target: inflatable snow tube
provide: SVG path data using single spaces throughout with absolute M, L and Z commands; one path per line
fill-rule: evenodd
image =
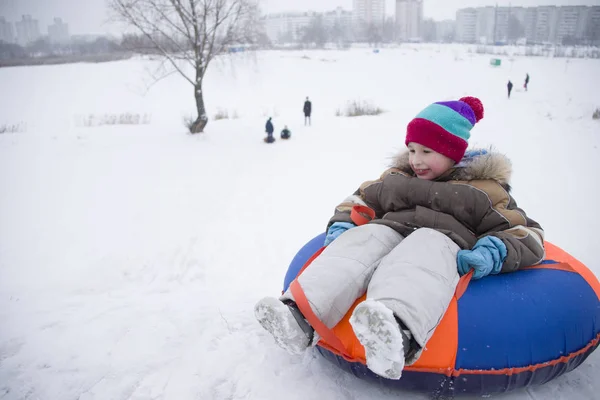
M 538 266 L 528 267 L 513 273 L 490 276 L 484 279 L 470 282 L 463 277 L 445 315 L 419 360 L 413 365 L 406 367 L 400 380 L 390 380 L 377 376 L 366 367 L 364 350 L 354 335 L 348 320 L 353 309 L 364 297 L 357 300 L 341 322 L 331 330 L 336 339 L 330 344 L 323 338 L 316 347 L 324 357 L 338 366 L 360 378 L 377 382 L 386 387 L 427 392 L 437 395 L 451 396 L 466 393 L 484 395 L 508 391 L 531 385 L 542 384 L 576 368 L 598 347 L 600 336 L 600 283 L 593 273 L 580 262 L 556 246 L 545 242 L 547 260 Z M 309 241 L 296 255 L 289 266 L 284 282 L 285 291 L 305 266 L 309 264 L 320 252 L 326 235 L 322 234 Z

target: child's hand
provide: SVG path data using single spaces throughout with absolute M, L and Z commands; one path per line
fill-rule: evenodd
M 340 235 L 347 230 L 356 226 L 355 224 L 344 222 L 334 222 L 330 227 L 327 233 L 325 241 L 323 246 L 327 246 Z
M 499 238 L 492 236 L 487 236 L 478 240 L 472 250 L 459 250 L 457 257 L 457 263 L 458 271 L 461 276 L 466 274 L 472 269 L 474 270 L 473 279 L 479 279 L 490 274 L 498 274 L 501 270 L 502 266 L 507 254 L 507 250 L 505 245 Z

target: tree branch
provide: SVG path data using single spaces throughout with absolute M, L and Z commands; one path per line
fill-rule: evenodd
M 165 13 L 158 4 L 154 1 L 150 1 L 151 6 L 155 9 L 165 22 L 188 39 L 191 39 L 191 36 L 190 36 L 188 31 L 183 29 L 171 19 L 171 17 L 165 14 Z M 172 3 L 173 0 L 171 0 L 171 5 Z
M 180 0 L 170 0 L 184 27 L 187 33 L 187 36 L 190 40 L 190 45 L 193 46 L 193 37 L 192 33 L 189 28 L 191 21 L 191 16 L 186 11 Z
M 125 3 L 126 0 L 113 0 L 111 3 L 113 10 L 123 17 L 126 21 L 135 27 L 146 37 L 152 42 L 161 53 L 161 55 L 167 59 L 170 63 L 180 74 L 186 80 L 194 86 L 194 83 L 177 64 L 174 59 L 167 50 L 162 47 L 155 39 L 153 35 L 148 32 L 143 24 L 139 20 L 140 17 L 144 22 L 148 22 L 148 20 L 141 11 L 138 15 L 133 15 L 136 9 L 134 6 L 139 5 L 140 0 L 135 0 L 128 4 Z

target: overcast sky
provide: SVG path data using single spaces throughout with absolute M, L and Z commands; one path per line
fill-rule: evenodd
M 48 25 L 52 23 L 53 17 L 59 17 L 69 24 L 70 33 L 73 34 L 114 32 L 114 27 L 109 23 L 105 5 L 107 0 L 0 0 L 0 15 L 12 22 L 20 19 L 22 14 L 30 14 L 35 18 L 39 20 L 41 33 L 46 34 Z M 560 5 L 600 5 L 600 0 L 424 0 L 424 17 L 438 19 L 454 19 L 457 9 L 471 6 L 500 5 L 526 6 L 547 5 L 551 4 Z M 321 11 L 330 10 L 340 6 L 348 10 L 352 9 L 353 0 L 261 0 L 264 12 L 298 11 L 307 10 Z M 395 8 L 395 0 L 386 0 L 386 9 L 388 14 L 393 15 Z

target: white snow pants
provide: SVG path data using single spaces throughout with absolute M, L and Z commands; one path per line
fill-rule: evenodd
M 391 228 L 381 224 L 367 224 L 347 230 L 330 244 L 306 269 L 298 279 L 310 306 L 315 315 L 330 329 L 337 325 L 356 300 L 366 292 L 367 298 L 379 301 L 389 308 L 407 327 L 420 347 L 419 353 L 406 363 L 416 361 L 442 318 L 454 294 L 459 278 L 456 261 L 459 247 L 445 235 L 430 228 L 420 228 L 405 238 Z M 282 295 L 281 300 L 294 299 L 289 289 Z

